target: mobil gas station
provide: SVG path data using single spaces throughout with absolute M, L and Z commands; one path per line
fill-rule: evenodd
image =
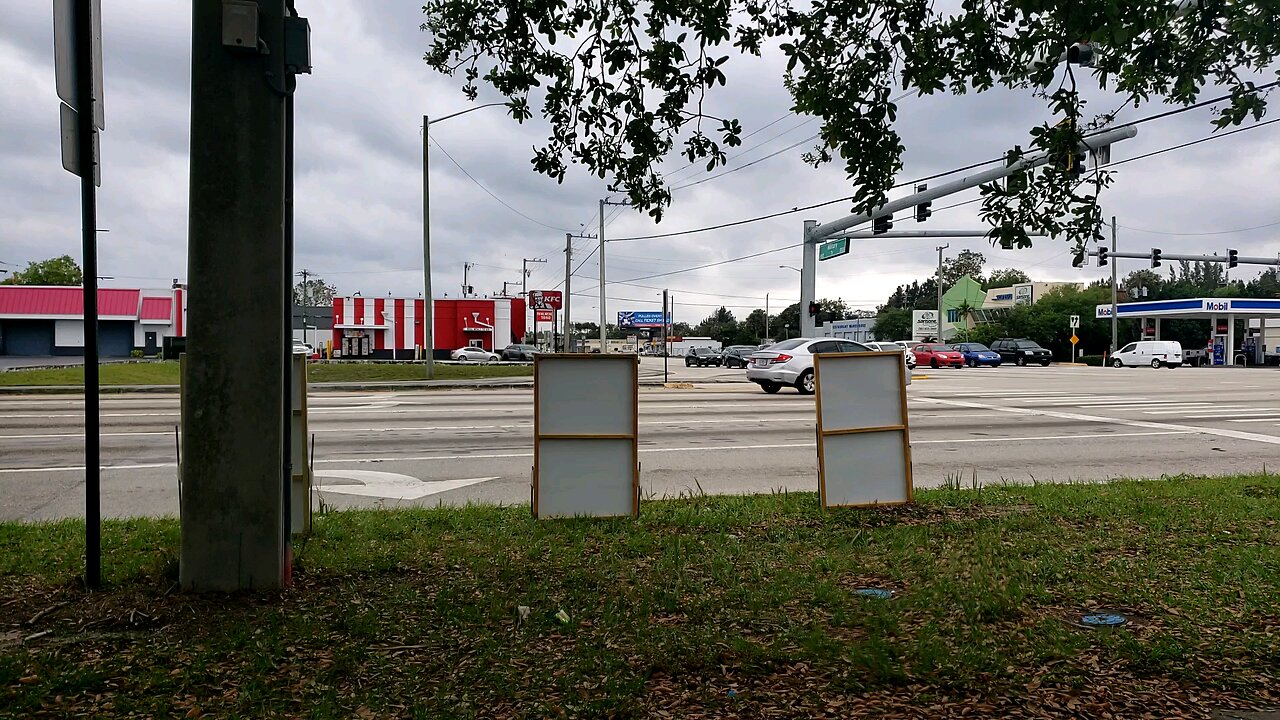
M 1205 349 L 1209 350 L 1207 364 L 1216 366 L 1239 365 L 1280 365 L 1280 299 L 1238 298 L 1187 298 L 1180 299 L 1123 303 L 1116 306 L 1116 318 L 1138 320 L 1144 339 L 1160 340 L 1163 321 L 1169 319 L 1206 321 Z M 1096 305 L 1095 318 L 1111 319 L 1112 305 Z M 1243 319 L 1243 332 L 1237 335 L 1235 323 Z

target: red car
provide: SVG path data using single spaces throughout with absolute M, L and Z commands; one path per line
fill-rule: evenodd
M 964 358 L 962 354 L 947 345 L 939 344 L 919 344 L 914 349 L 918 366 L 927 365 L 935 369 L 944 366 L 960 368 L 964 366 Z

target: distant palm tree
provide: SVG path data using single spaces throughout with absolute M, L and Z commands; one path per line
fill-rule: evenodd
M 977 310 L 965 299 L 960 302 L 955 309 L 960 322 L 966 330 L 973 327 L 972 316 Z

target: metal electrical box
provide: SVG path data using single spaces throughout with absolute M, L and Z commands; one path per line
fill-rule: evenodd
M 258 38 L 258 6 L 256 2 L 245 0 L 223 0 L 222 15 L 222 44 L 227 47 L 248 49 L 256 51 Z

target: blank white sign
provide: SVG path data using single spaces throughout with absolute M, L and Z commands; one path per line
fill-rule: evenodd
M 903 430 L 828 436 L 823 438 L 824 499 L 826 506 L 904 503 L 910 500 Z
M 634 515 L 637 510 L 636 487 L 637 455 L 636 422 L 638 397 L 637 378 L 638 367 L 635 356 L 543 355 L 535 360 L 535 445 L 534 514 L 540 518 L 587 516 L 602 517 Z
M 545 439 L 539 441 L 537 517 L 614 516 L 632 515 L 635 508 L 633 444 L 632 439 Z
M 823 506 L 891 504 L 911 501 L 911 474 L 906 411 L 903 356 L 897 353 L 867 353 L 861 354 L 819 356 L 817 360 L 820 490 Z
M 635 431 L 637 389 L 635 356 L 617 356 L 602 358 L 551 357 L 540 357 L 537 364 L 538 408 L 539 435 L 632 435 Z
M 821 423 L 824 431 L 896 426 L 904 425 L 902 361 L 900 354 L 876 353 L 865 357 L 821 357 L 818 361 L 818 379 L 821 384 Z

